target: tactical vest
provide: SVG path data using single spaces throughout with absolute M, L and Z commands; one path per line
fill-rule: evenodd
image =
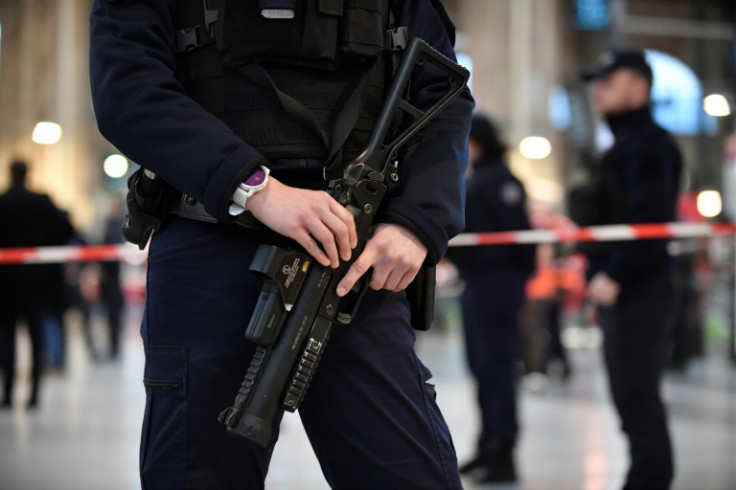
M 290 158 L 317 158 L 326 160 L 330 171 L 340 167 L 342 163 L 356 156 L 365 144 L 382 105 L 385 91 L 397 60 L 396 52 L 404 47 L 409 39 L 405 29 L 395 29 L 387 0 L 179 0 L 177 24 L 177 77 L 190 97 L 224 122 L 240 137 L 269 159 Z

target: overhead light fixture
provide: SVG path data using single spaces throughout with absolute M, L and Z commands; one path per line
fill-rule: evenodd
M 697 197 L 697 210 L 704 218 L 713 218 L 717 216 L 722 212 L 723 206 L 721 195 L 717 190 L 704 190 L 699 193 Z
M 552 148 L 550 141 L 546 138 L 538 136 L 530 136 L 521 140 L 519 144 L 519 150 L 522 156 L 525 158 L 533 160 L 540 160 L 546 158 L 551 154 Z
M 725 95 L 714 93 L 716 94 L 711 94 L 705 97 L 703 101 L 703 108 L 708 115 L 715 117 L 726 117 L 732 114 L 731 107 L 729 102 Z
M 51 145 L 58 143 L 62 136 L 62 128 L 58 123 L 43 121 L 45 122 L 38 122 L 35 126 L 32 135 L 32 139 L 36 144 Z
M 127 174 L 129 167 L 128 159 L 119 154 L 112 154 L 105 159 L 103 165 L 103 169 L 106 175 L 111 178 L 120 178 Z

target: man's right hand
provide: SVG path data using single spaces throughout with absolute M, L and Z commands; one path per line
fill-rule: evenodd
M 354 219 L 350 212 L 324 191 L 307 190 L 285 185 L 271 176 L 265 188 L 247 199 L 247 209 L 262 223 L 278 233 L 295 240 L 323 266 L 338 267 L 340 258 L 349 261 L 353 249 L 357 246 L 357 236 Z

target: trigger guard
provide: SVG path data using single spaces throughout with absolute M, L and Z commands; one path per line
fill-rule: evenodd
M 365 275 L 354 284 L 352 289 L 340 300 L 335 318 L 335 323 L 342 325 L 346 325 L 349 324 L 357 311 L 361 302 L 362 298 L 367 290 L 370 278 Z

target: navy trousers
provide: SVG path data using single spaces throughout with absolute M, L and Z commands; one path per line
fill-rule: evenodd
M 16 323 L 23 318 L 27 323 L 30 340 L 32 365 L 31 372 L 31 390 L 29 401 L 36 403 L 38 395 L 44 363 L 43 359 L 44 345 L 42 314 L 36 312 L 22 313 L 0 312 L 0 369 L 3 379 L 3 389 L 2 402 L 8 404 L 12 402 L 15 378 L 16 350 Z
M 673 322 L 674 300 L 674 287 L 669 271 L 664 271 L 623 286 L 620 298 L 615 306 L 598 310 L 605 336 L 604 351 L 612 397 L 621 420 L 622 429 L 629 441 L 630 465 L 624 490 L 665 490 L 669 488 L 674 474 L 672 448 L 665 409 L 660 392 L 660 387 L 670 343 Z
M 517 410 L 517 384 L 518 372 L 516 364 L 519 353 L 519 316 L 524 300 L 525 274 L 511 270 L 491 273 L 468 280 L 461 299 L 468 364 L 477 384 L 477 394 L 482 422 L 482 432 L 479 442 L 501 448 L 512 448 L 515 444 L 519 429 Z
M 236 227 L 208 224 L 177 218 L 153 238 L 150 250 L 145 313 L 141 330 L 146 352 L 144 380 L 147 396 L 141 446 L 141 480 L 145 489 L 262 489 L 278 431 L 276 426 L 271 444 L 266 449 L 228 432 L 217 420 L 219 412 L 231 405 L 254 352 L 254 346 L 244 340 L 244 333 L 261 287 L 260 280 L 248 270 L 253 254 L 263 238 L 256 232 Z M 415 338 L 409 322 L 409 308 L 403 293 L 368 291 L 354 321 L 348 326 L 336 326 L 299 414 L 329 486 L 338 489 L 460 489 L 456 458 L 448 429 L 437 406 L 429 372 L 416 357 L 413 347 Z

